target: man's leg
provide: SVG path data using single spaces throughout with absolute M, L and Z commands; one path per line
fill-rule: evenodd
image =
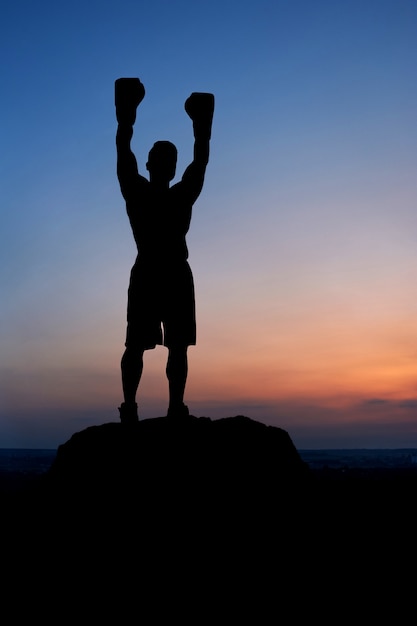
M 169 384 L 169 404 L 168 415 L 188 415 L 188 410 L 183 401 L 188 372 L 188 363 L 187 352 L 188 346 L 178 346 L 169 348 L 166 372 Z
M 122 357 L 121 364 L 122 382 L 124 401 L 120 408 L 120 417 L 122 422 L 132 422 L 138 420 L 137 413 L 136 395 L 142 374 L 143 368 L 143 356 L 144 350 L 142 349 L 127 347 Z

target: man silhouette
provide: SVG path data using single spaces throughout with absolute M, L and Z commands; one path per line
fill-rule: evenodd
M 146 167 L 149 173 L 149 180 L 139 174 L 136 159 L 130 147 L 136 115 L 136 109 L 145 96 L 145 89 L 138 78 L 120 78 L 115 82 L 115 102 L 118 125 L 116 138 L 117 154 L 117 173 L 138 252 L 136 260 L 131 271 L 128 293 L 126 347 L 121 362 L 122 381 L 124 400 L 119 409 L 122 423 L 133 423 L 138 421 L 136 395 L 142 374 L 144 351 L 163 343 L 168 349 L 166 372 L 169 385 L 169 399 L 168 416 L 188 416 L 188 409 L 183 400 L 188 371 L 187 348 L 196 343 L 195 303 L 193 277 L 188 262 L 186 238 L 190 223 L 193 205 L 202 190 L 209 153 L 209 145 L 214 107 L 214 95 L 206 93 L 192 93 L 185 103 L 185 110 L 193 122 L 194 140 L 194 159 L 186 169 L 180 182 L 170 187 L 176 171 L 177 148 L 169 141 L 157 141 L 150 151 Z

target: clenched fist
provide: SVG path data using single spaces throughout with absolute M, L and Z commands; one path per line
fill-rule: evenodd
M 120 78 L 115 81 L 115 95 L 116 117 L 118 122 L 133 125 L 136 118 L 136 110 L 138 106 L 142 101 L 145 95 L 145 89 L 139 78 Z
M 210 93 L 198 92 L 193 92 L 186 101 L 184 106 L 187 113 L 193 122 L 194 132 L 195 135 L 210 137 L 211 133 L 211 128 L 214 110 L 214 95 Z

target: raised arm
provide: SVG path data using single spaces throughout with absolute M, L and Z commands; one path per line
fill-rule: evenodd
M 143 99 L 146 91 L 138 78 L 121 78 L 115 81 L 115 95 L 116 117 L 118 122 L 118 126 L 116 136 L 117 158 L 117 173 L 123 197 L 127 200 L 139 177 L 136 158 L 131 149 L 130 143 L 133 135 L 133 128 L 136 118 L 136 110 L 138 106 Z
M 192 202 L 197 198 L 201 191 L 203 186 L 205 173 L 209 158 L 209 146 L 214 108 L 214 95 L 209 93 L 198 93 L 194 92 L 185 103 L 185 110 L 193 122 L 194 140 L 194 150 L 192 163 L 187 167 L 182 178 L 182 182 L 190 191 Z

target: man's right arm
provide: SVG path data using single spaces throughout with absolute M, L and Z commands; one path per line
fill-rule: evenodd
M 136 158 L 131 149 L 130 144 L 133 133 L 133 127 L 129 125 L 119 124 L 117 130 L 116 136 L 117 158 L 117 174 L 122 194 L 125 200 L 127 201 L 131 191 L 134 187 L 139 175 Z
M 145 92 L 144 88 L 139 79 L 122 78 L 115 81 L 115 98 L 116 114 L 118 125 L 116 136 L 117 158 L 117 173 L 123 197 L 127 200 L 133 190 L 137 187 L 137 183 L 142 177 L 139 176 L 136 158 L 131 149 L 131 141 L 133 134 L 133 127 L 136 117 L 136 111 L 137 107 L 143 99 Z

